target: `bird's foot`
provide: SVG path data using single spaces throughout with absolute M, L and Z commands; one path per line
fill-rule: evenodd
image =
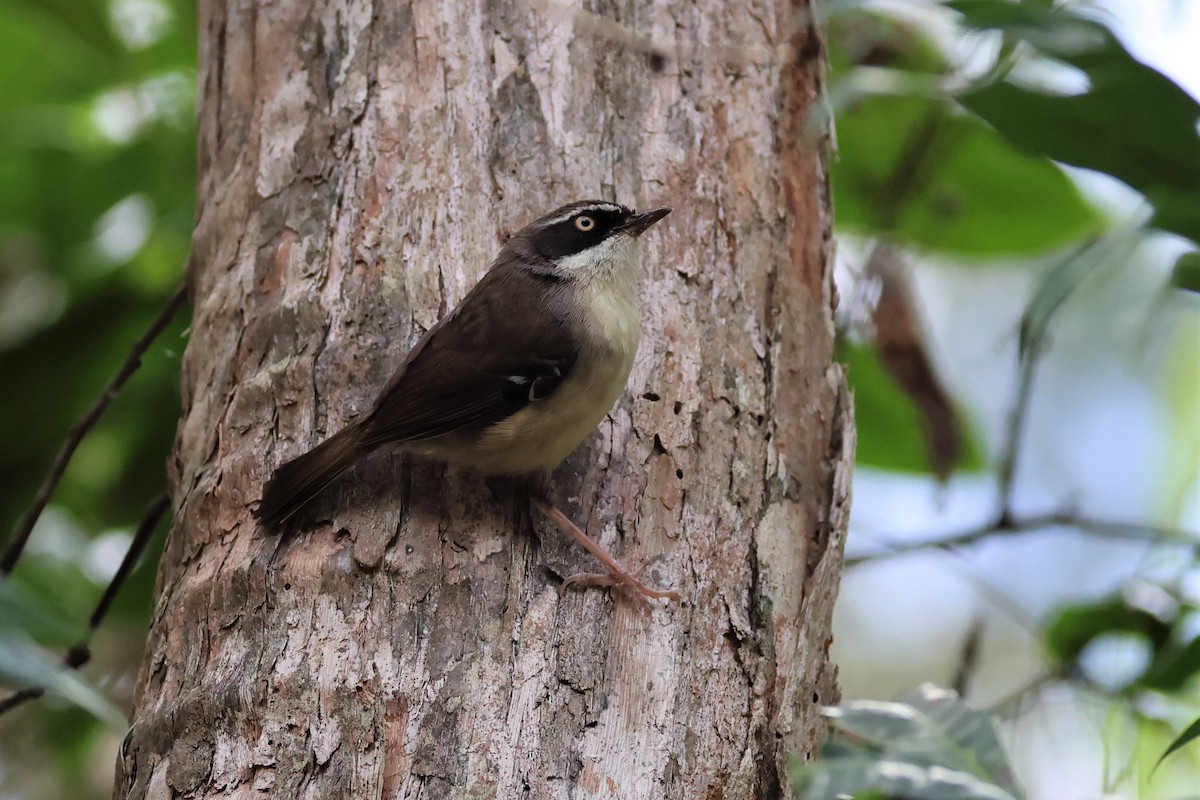
M 679 602 L 680 596 L 677 592 L 652 589 L 644 584 L 633 574 L 624 569 L 601 545 L 572 522 L 556 507 L 547 501 L 535 497 L 534 504 L 541 513 L 595 557 L 608 570 L 607 574 L 582 573 L 570 576 L 564 581 L 564 585 L 580 588 L 599 586 L 629 591 L 642 603 L 648 605 L 650 599 L 667 599 Z
M 628 591 L 644 602 L 650 599 L 667 599 L 678 602 L 681 596 L 676 592 L 652 589 L 640 581 L 635 575 L 623 571 L 620 575 L 613 573 L 577 573 L 566 578 L 563 583 L 563 588 L 580 588 L 598 587 Z

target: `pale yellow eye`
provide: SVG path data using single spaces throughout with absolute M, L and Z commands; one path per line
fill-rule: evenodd
M 595 226 L 595 221 L 592 217 L 585 215 L 578 217 L 575 221 L 575 227 L 582 232 L 587 232 L 592 230 Z

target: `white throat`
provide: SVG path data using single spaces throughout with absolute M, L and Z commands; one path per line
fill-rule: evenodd
M 582 252 L 563 257 L 556 262 L 557 269 L 577 279 L 590 280 L 604 277 L 610 273 L 628 273 L 636 283 L 637 274 L 640 270 L 642 253 L 640 239 L 626 234 L 618 233 L 607 238 L 600 243 Z
M 642 252 L 640 240 L 626 234 L 618 234 L 583 252 L 561 259 L 556 266 L 575 280 L 580 301 L 590 310 L 580 319 L 595 345 L 617 352 L 631 363 L 640 337 L 640 279 Z

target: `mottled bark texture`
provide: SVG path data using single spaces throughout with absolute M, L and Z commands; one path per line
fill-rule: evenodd
M 834 365 L 829 210 L 824 132 L 813 122 L 823 70 L 822 48 L 803 1 L 604 2 L 590 9 L 622 29 L 531 2 L 201 0 L 200 218 L 188 280 L 196 314 L 182 372 L 184 414 L 170 467 L 176 519 L 163 561 L 133 727 L 118 765 L 117 797 L 438 798 L 773 798 L 787 795 L 785 763 L 810 756 L 820 737 L 818 705 L 838 699 L 828 654 L 830 614 L 840 571 L 853 437 L 841 371 Z M 644 611 L 601 590 L 562 590 L 560 577 L 596 566 L 530 510 L 514 483 L 381 454 L 360 465 L 322 505 L 326 524 L 284 542 L 257 530 L 250 512 L 270 471 L 363 412 L 417 337 L 458 301 L 486 269 L 507 232 L 561 202 L 598 196 L 677 210 L 647 237 L 642 344 L 626 394 L 592 438 L 554 475 L 559 504 L 652 584 L 679 589 L 685 601 Z M 649 56 L 628 31 L 660 44 L 665 57 Z

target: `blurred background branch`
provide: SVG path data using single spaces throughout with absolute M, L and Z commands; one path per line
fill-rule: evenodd
M 192 229 L 195 189 L 196 7 L 191 0 L 10 0 L 0 5 L 0 371 L 8 385 L 0 421 L 0 482 L 0 540 L 6 544 L 0 588 L 0 693 L 10 704 L 41 688 L 49 694 L 0 716 L 0 796 L 15 798 L 95 798 L 111 796 L 113 763 L 150 614 L 153 581 L 165 525 L 136 525 L 142 509 L 164 486 L 164 464 L 179 417 L 178 372 L 187 315 L 174 313 Z M 103 411 L 85 438 L 64 445 L 63 437 L 79 419 L 93 419 Z M 131 358 L 131 345 L 162 322 L 162 332 Z M 52 653 L 66 653 L 68 665 L 89 660 L 79 676 Z M 92 403 L 115 374 L 121 377 L 104 391 L 104 410 Z M 92 637 L 89 616 L 104 629 Z M 136 377 L 120 385 L 140 359 Z M 145 541 L 146 558 L 138 558 L 137 545 Z
M 36 524 L 62 478 L 74 454 L 86 435 L 93 429 L 125 383 L 140 366 L 142 357 L 161 332 L 171 321 L 186 299 L 186 293 L 182 285 L 170 298 L 142 336 L 135 342 L 127 359 L 81 418 L 72 425 L 29 509 L 23 516 L 0 558 L 0 577 L 7 576 L 15 567 Z
M 68 648 L 62 659 L 63 666 L 68 669 L 78 669 L 91 659 L 90 640 L 104 620 L 124 582 L 143 554 L 147 544 L 170 505 L 169 495 L 164 491 L 150 503 L 116 572 L 108 583 L 88 620 L 85 638 L 81 639 Z M 53 690 L 58 676 L 58 671 L 54 670 L 33 681 L 34 685 L 19 690 L 0 700 L 0 716 L 26 702 L 43 696 L 47 690 Z M 0 677 L 21 679 L 20 675 L 0 673 Z
M 829 11 L 830 89 L 840 155 L 833 168 L 839 242 L 843 353 L 855 391 L 859 439 L 854 511 L 834 646 L 847 698 L 892 700 L 925 680 L 957 687 L 978 707 L 993 707 L 1024 796 L 1070 800 L 1100 797 L 1175 798 L 1189 794 L 1200 766 L 1196 748 L 1179 747 L 1149 781 L 1156 762 L 1200 714 L 1200 308 L 1197 275 L 1200 195 L 1199 72 L 1180 54 L 1200 32 L 1200 10 L 1163 3 L 954 0 L 945 3 L 871 2 Z M 865 769 L 877 759 L 849 760 L 834 746 L 837 770 Z M 1177 67 L 1169 76 L 1142 61 L 1148 55 Z M 920 775 L 930 764 L 917 759 L 905 764 Z
M 951 534 L 927 541 L 910 541 L 889 545 L 875 552 L 848 557 L 845 564 L 850 567 L 874 560 L 914 553 L 931 549 L 951 550 L 964 548 L 995 536 L 1038 533 L 1057 528 L 1075 529 L 1103 538 L 1152 544 L 1172 544 L 1181 546 L 1192 552 L 1193 557 L 1200 556 L 1200 537 L 1194 532 L 1143 524 L 1084 518 L 1068 512 L 1061 512 L 1022 519 L 1010 519 Z

